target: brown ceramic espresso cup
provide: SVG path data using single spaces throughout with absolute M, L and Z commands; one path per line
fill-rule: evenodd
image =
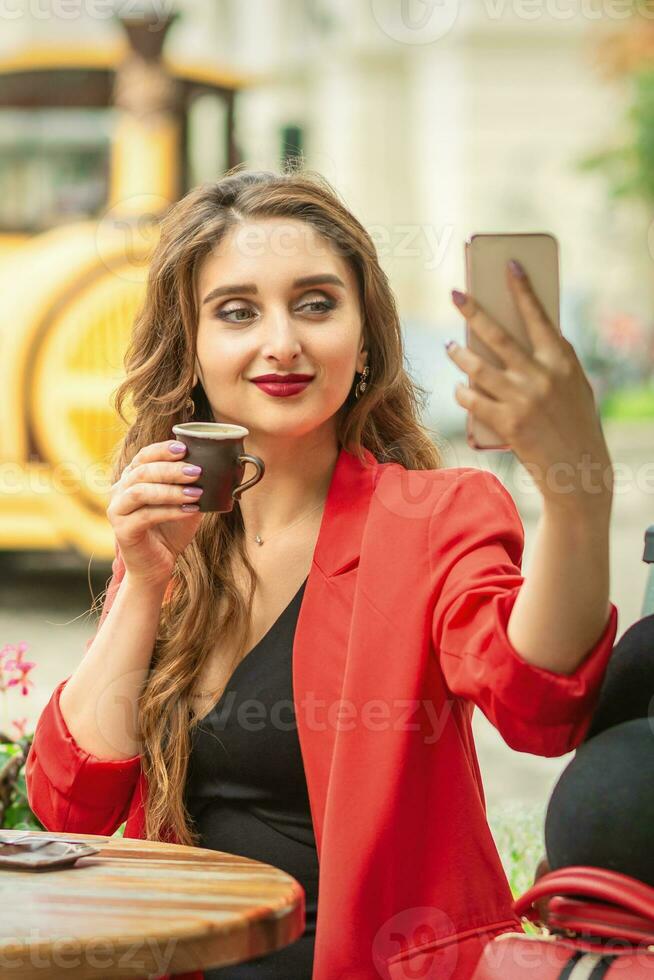
M 176 439 L 186 445 L 187 451 L 183 458 L 184 463 L 202 466 L 202 472 L 193 485 L 203 488 L 203 493 L 198 501 L 200 512 L 230 512 L 233 508 L 234 500 L 239 500 L 242 493 L 260 481 L 265 471 L 264 461 L 258 457 L 244 452 L 243 440 L 250 432 L 244 426 L 218 422 L 188 422 L 174 425 L 172 429 Z M 256 467 L 255 476 L 241 484 L 244 467 L 248 461 Z

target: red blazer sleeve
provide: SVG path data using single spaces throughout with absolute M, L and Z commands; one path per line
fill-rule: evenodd
M 601 636 L 572 674 L 561 674 L 529 664 L 512 645 L 507 634 L 508 621 L 524 577 L 521 572 L 524 537 L 524 528 L 512 497 L 494 473 L 459 466 L 451 486 L 445 489 L 430 520 L 429 537 L 432 579 L 436 598 L 432 622 L 432 640 L 447 686 L 454 695 L 471 701 L 481 709 L 512 749 L 542 756 L 559 756 L 578 747 L 588 729 L 617 632 L 617 608 L 611 602 L 611 612 Z
M 25 767 L 26 788 L 29 806 L 47 830 L 58 832 L 101 834 L 111 836 L 125 819 L 140 770 L 141 755 L 122 760 L 102 760 L 82 749 L 68 730 L 59 706 L 59 696 L 68 678 L 57 686 L 38 719 Z M 104 601 L 98 631 L 108 614 L 126 570 L 117 545 L 116 556 L 112 565 L 112 574 Z M 86 645 L 87 652 L 94 638 L 91 638 Z

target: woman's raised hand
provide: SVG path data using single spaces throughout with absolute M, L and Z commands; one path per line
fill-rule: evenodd
M 468 348 L 455 345 L 448 350 L 448 355 L 483 391 L 474 390 L 462 384 L 457 386 L 455 397 L 458 402 L 499 434 L 528 470 L 546 501 L 557 508 L 610 510 L 613 491 L 613 469 L 595 403 L 593 389 L 584 372 L 573 346 L 547 317 L 522 266 L 514 261 L 507 270 L 508 284 L 531 341 L 532 353 L 528 353 L 504 328 L 483 311 L 471 296 L 453 290 L 453 301 L 472 329 L 499 358 L 504 366 L 496 367 Z
M 169 441 L 143 446 L 123 471 L 119 480 L 112 486 L 107 514 L 113 528 L 126 569 L 131 579 L 148 585 L 159 585 L 167 583 L 172 574 L 177 556 L 188 546 L 200 525 L 203 514 L 199 511 L 197 501 L 202 491 L 192 486 L 200 474 L 183 472 L 188 467 L 183 458 L 186 448 L 182 444 Z M 173 452 L 171 446 L 183 446 L 184 452 Z

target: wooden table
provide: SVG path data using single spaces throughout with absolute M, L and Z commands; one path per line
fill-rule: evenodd
M 47 836 L 88 842 L 101 847 L 101 852 L 78 860 L 72 867 L 54 871 L 0 870 L 0 972 L 10 980 L 83 980 L 87 978 L 132 977 L 186 972 L 241 962 L 276 951 L 299 938 L 305 927 L 305 895 L 299 883 L 287 873 L 264 863 L 208 849 L 115 837 L 47 832 Z M 45 832 L 33 832 L 30 836 L 45 836 Z

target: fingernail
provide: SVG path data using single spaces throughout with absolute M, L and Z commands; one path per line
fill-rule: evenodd
M 452 292 L 452 298 L 455 304 L 460 307 L 464 305 L 467 299 L 466 294 L 458 290 L 454 289 Z
M 525 278 L 525 271 L 522 265 L 516 259 L 511 259 L 508 264 L 513 274 L 520 278 Z
M 187 475 L 195 476 L 200 474 L 202 471 L 202 467 L 195 465 L 191 465 L 183 467 L 183 473 Z
M 172 442 L 169 446 L 170 451 L 174 453 L 181 453 L 185 451 L 187 447 L 183 443 L 177 442 Z
M 203 492 L 203 488 L 197 487 L 185 487 L 182 491 L 184 495 L 191 497 L 199 497 Z
M 444 345 L 446 349 L 449 353 L 450 350 L 455 350 L 458 348 L 458 344 L 454 341 L 452 340 L 448 340 Z

